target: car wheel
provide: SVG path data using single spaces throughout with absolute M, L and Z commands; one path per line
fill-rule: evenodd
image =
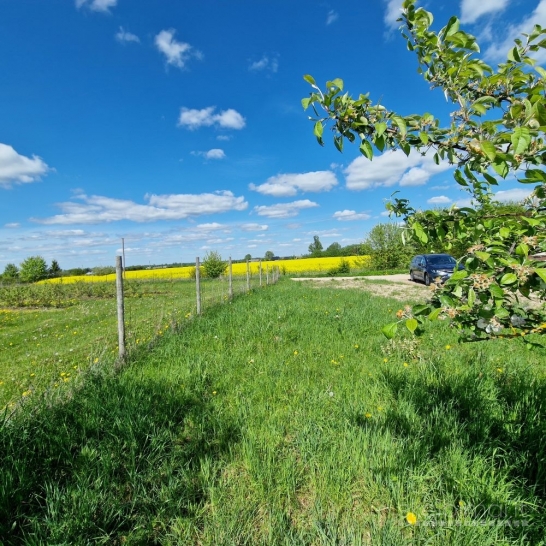
M 425 272 L 424 278 L 424 282 L 426 286 L 430 286 L 430 281 L 431 283 L 429 275 L 426 273 Z
M 410 271 L 410 280 L 413 282 L 415 282 L 415 278 L 413 272 L 414 271 Z

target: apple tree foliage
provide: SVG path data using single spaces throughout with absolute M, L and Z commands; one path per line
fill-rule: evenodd
M 446 161 L 453 165 L 455 182 L 470 194 L 472 206 L 439 210 L 416 211 L 407 199 L 393 197 L 386 208 L 405 221 L 407 236 L 421 247 L 439 242 L 446 249 L 457 247 L 465 249 L 460 259 L 465 269 L 456 272 L 445 284 L 436 283 L 428 303 L 399 311 L 398 321 L 383 327 L 387 338 L 395 335 L 398 324 L 403 323 L 412 333 L 421 331 L 426 320 L 449 319 L 464 340 L 482 340 L 498 337 L 519 337 L 527 341 L 529 347 L 535 344 L 529 334 L 546 334 L 546 261 L 540 261 L 540 254 L 546 251 L 546 150 L 544 135 L 546 128 L 545 71 L 532 57 L 546 49 L 546 29 L 536 26 L 515 43 L 504 62 L 493 68 L 480 58 L 476 39 L 461 29 L 458 18 L 452 17 L 438 33 L 432 29 L 433 15 L 416 4 L 416 0 L 404 0 L 401 13 L 402 33 L 409 49 L 418 57 L 419 71 L 432 88 L 440 88 L 453 108 L 449 125 L 444 127 L 431 113 L 403 115 L 371 100 L 367 94 L 354 98 L 343 92 L 343 80 L 334 78 L 322 91 L 310 75 L 303 78 L 313 87 L 310 96 L 302 100 L 303 108 L 313 108 L 314 135 L 322 146 L 326 128 L 331 128 L 335 145 L 341 152 L 345 141 L 358 143 L 361 153 L 371 161 L 375 151 L 400 149 L 408 156 L 411 151 L 433 155 L 435 163 Z M 495 205 L 492 189 L 509 176 L 533 190 L 520 211 L 500 213 Z

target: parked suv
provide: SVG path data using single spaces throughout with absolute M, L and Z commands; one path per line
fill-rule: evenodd
M 450 278 L 453 273 L 457 263 L 453 256 L 446 254 L 422 254 L 414 257 L 411 262 L 410 267 L 410 277 L 412 281 L 422 280 L 428 287 L 433 280 L 440 278 L 442 283 Z M 463 265 L 459 265 L 459 269 L 463 269 Z

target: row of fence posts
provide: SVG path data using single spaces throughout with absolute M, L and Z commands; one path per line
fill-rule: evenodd
M 122 256 L 116 256 L 116 287 L 117 309 L 118 337 L 118 355 L 120 360 L 126 359 L 126 347 L 125 328 L 124 295 L 123 283 L 124 277 L 124 272 Z M 196 315 L 202 315 L 201 287 L 200 268 L 200 258 L 196 257 L 195 275 L 196 289 Z M 266 264 L 265 279 L 265 285 L 274 284 L 278 281 L 280 273 L 278 266 L 270 269 Z M 230 302 L 233 298 L 233 286 L 232 261 L 230 256 L 228 263 L 228 299 Z M 250 262 L 246 261 L 246 286 L 247 292 L 250 292 L 251 284 Z M 260 260 L 259 265 L 259 286 L 263 287 L 263 274 L 262 263 Z

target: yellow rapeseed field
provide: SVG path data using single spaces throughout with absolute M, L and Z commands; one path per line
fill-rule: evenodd
M 265 276 L 266 271 L 278 267 L 282 274 L 325 273 L 329 270 L 338 266 L 342 258 L 322 257 L 320 258 L 306 258 L 285 260 L 267 261 L 261 261 L 262 272 Z M 125 272 L 125 279 L 156 280 L 190 278 L 194 269 L 191 265 L 185 267 L 149 269 Z M 47 280 L 42 282 L 49 283 L 96 282 L 115 281 L 115 274 L 98 276 L 92 275 L 64 277 Z M 361 268 L 369 265 L 369 256 L 352 256 L 343 258 L 350 263 L 351 268 Z M 234 263 L 232 267 L 233 275 L 245 275 L 247 270 L 247 263 Z M 260 262 L 250 262 L 250 272 L 254 275 L 259 273 Z

